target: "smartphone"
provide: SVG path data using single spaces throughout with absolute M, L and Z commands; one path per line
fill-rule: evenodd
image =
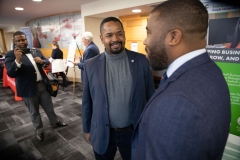
M 20 49 L 22 50 L 22 54 L 26 54 L 31 53 L 31 49 L 30 48 L 26 48 L 24 49 Z

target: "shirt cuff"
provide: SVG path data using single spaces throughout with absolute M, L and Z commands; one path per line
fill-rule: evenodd
M 21 63 L 18 63 L 15 59 L 15 62 L 18 68 L 21 68 L 22 61 Z

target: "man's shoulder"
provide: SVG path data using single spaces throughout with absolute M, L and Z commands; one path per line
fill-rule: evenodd
M 9 50 L 11 51 L 7 51 L 6 54 L 9 54 L 14 53 L 14 50 Z
M 89 59 L 87 59 L 84 63 L 87 65 L 91 65 L 95 63 L 99 60 L 102 55 L 103 54 L 99 54 Z
M 14 55 L 14 51 L 13 50 L 9 50 L 11 51 L 6 52 L 5 57 Z
M 126 49 L 127 54 L 131 57 L 133 57 L 137 58 L 141 60 L 147 60 L 146 55 L 142 53 L 137 52 Z
M 92 50 L 98 51 L 99 53 L 99 49 L 98 46 L 93 43 L 92 42 L 89 46 L 88 48 L 87 46 L 87 49 Z
M 32 48 L 32 51 L 38 53 L 42 53 L 40 49 L 38 48 Z

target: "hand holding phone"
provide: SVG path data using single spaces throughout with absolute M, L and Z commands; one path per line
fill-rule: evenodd
M 14 52 L 16 59 L 15 59 L 17 63 L 21 63 L 22 57 L 23 56 L 22 51 L 21 49 L 16 47 L 14 50 Z

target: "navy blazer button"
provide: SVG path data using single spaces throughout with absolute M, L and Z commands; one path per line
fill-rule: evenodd
M 109 126 L 109 124 L 106 124 L 106 126 Z

